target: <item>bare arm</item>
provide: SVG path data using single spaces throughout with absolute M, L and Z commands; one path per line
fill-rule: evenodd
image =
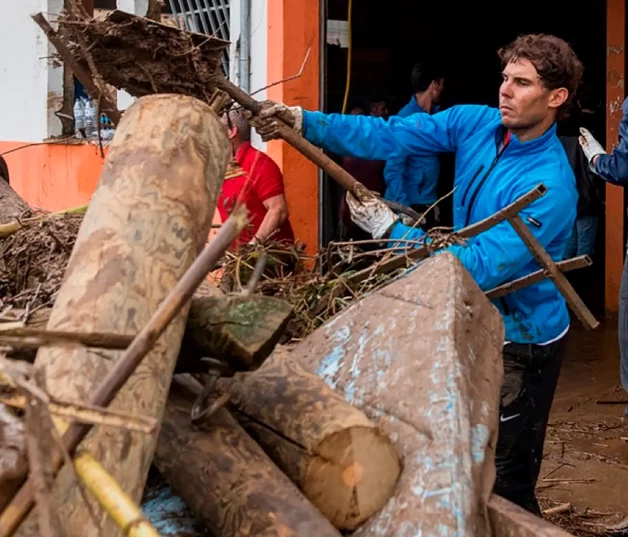
M 285 221 L 288 217 L 288 209 L 284 195 L 277 195 L 263 201 L 263 205 L 267 208 L 267 212 L 256 234 L 256 238 L 260 240 L 264 240 L 271 236 L 275 230 L 279 228 Z

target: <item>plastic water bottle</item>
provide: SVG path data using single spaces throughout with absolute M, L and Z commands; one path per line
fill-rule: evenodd
M 86 137 L 89 138 L 94 138 L 97 134 L 97 125 L 95 124 L 95 120 L 96 110 L 93 103 L 91 99 L 86 101 L 85 106 L 85 120 L 84 118 Z
M 85 127 L 85 113 L 84 104 L 81 98 L 76 98 L 73 110 L 75 122 L 75 133 L 80 134 L 80 130 Z

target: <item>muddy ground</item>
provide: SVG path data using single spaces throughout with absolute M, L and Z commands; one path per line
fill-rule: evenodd
M 569 336 L 568 346 L 550 419 L 542 469 L 538 484 L 538 494 L 545 509 L 571 504 L 571 510 L 558 515 L 547 515 L 549 519 L 578 536 L 601 535 L 618 535 L 606 530 L 605 526 L 616 524 L 628 516 L 628 420 L 623 418 L 624 409 L 628 404 L 599 404 L 599 401 L 627 400 L 628 396 L 619 386 L 619 362 L 616 321 L 609 319 L 593 332 L 587 332 L 574 320 Z

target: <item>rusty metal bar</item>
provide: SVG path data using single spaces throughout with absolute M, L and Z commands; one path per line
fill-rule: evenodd
M 548 277 L 552 280 L 561 293 L 572 310 L 585 326 L 588 329 L 593 329 L 598 327 L 599 323 L 578 295 L 557 265 L 532 233 L 518 214 L 509 216 L 508 221 L 533 255 L 546 272 Z
M 526 287 L 538 283 L 547 277 L 546 271 L 543 269 L 513 281 L 499 286 L 486 293 L 486 295 L 489 299 L 494 299 L 499 298 Z M 563 273 L 587 267 L 593 263 L 590 257 L 585 255 L 556 263 L 559 270 Z

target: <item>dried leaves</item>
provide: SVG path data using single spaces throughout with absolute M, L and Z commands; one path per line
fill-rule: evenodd
M 69 214 L 58 217 L 46 219 L 24 227 L 0 241 L 0 302 L 3 310 L 7 306 L 26 310 L 31 313 L 38 308 L 52 304 L 61 284 L 83 215 Z

